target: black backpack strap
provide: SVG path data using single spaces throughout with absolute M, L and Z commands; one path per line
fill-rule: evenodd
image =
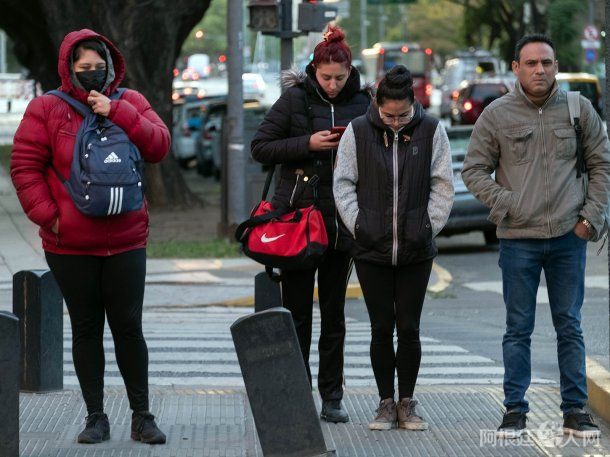
M 586 173 L 586 164 L 584 158 L 584 152 L 582 146 L 582 127 L 579 122 L 580 118 L 580 91 L 567 91 L 568 110 L 569 108 L 570 121 L 574 128 L 576 135 L 577 142 L 576 159 L 577 178 L 581 177 L 582 173 Z
M 75 99 L 66 93 L 58 90 L 52 90 L 46 93 L 46 94 L 55 96 L 63 100 L 70 105 L 80 114 L 84 117 L 94 112 L 86 105 Z
M 273 176 L 275 171 L 276 165 L 273 165 L 268 171 L 263 191 L 261 200 L 266 200 L 269 191 Z

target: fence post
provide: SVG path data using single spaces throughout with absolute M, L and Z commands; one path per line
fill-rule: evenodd
M 259 312 L 268 309 L 276 307 L 282 307 L 282 301 L 280 283 L 271 279 L 267 272 L 263 271 L 255 276 L 255 298 L 254 300 L 255 312 Z
M 16 316 L 8 312 L 0 311 L 0 410 L 2 417 L 0 421 L 0 457 L 19 457 L 19 386 L 20 364 L 19 349 L 20 345 L 19 330 L 19 321 Z
M 312 393 L 291 314 L 288 310 L 275 308 L 245 316 L 237 320 L 231 327 L 231 331 L 262 450 L 265 457 L 298 457 L 335 456 L 335 451 L 327 451 Z
M 21 391 L 40 392 L 59 390 L 63 390 L 63 298 L 59 288 L 51 272 L 47 270 L 27 270 L 16 273 L 13 277 L 13 312 L 20 320 L 21 370 Z

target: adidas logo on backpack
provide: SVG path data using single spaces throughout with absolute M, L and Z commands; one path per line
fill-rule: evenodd
M 120 163 L 121 161 L 121 159 L 114 153 L 116 152 L 111 152 L 111 154 L 110 154 L 105 158 L 104 163 Z

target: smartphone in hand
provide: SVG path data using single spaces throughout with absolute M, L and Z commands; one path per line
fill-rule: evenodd
M 341 137 L 346 128 L 345 126 L 335 126 L 331 128 L 331 134 L 339 134 L 339 138 L 337 139 L 338 141 Z

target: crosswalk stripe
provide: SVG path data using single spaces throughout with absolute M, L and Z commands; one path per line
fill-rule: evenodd
M 143 328 L 149 352 L 149 381 L 151 385 L 170 385 L 224 387 L 243 387 L 243 381 L 229 328 L 235 320 L 251 311 L 242 309 L 198 308 L 144 313 Z M 417 384 L 501 384 L 504 370 L 501 364 L 489 358 L 473 354 L 461 346 L 446 344 L 438 339 L 422 336 L 422 361 Z M 376 386 L 370 362 L 370 323 L 346 319 L 345 369 L 346 386 Z M 107 328 L 103 339 L 106 357 L 105 383 L 110 386 L 124 385 L 117 366 L 112 337 Z M 64 319 L 64 385 L 77 385 L 71 354 L 71 336 L 69 320 Z M 312 344 L 310 362 L 314 379 L 320 362 L 317 347 L 320 331 L 320 317 L 317 309 L 314 313 Z M 532 382 L 549 382 L 546 380 L 533 380 Z

